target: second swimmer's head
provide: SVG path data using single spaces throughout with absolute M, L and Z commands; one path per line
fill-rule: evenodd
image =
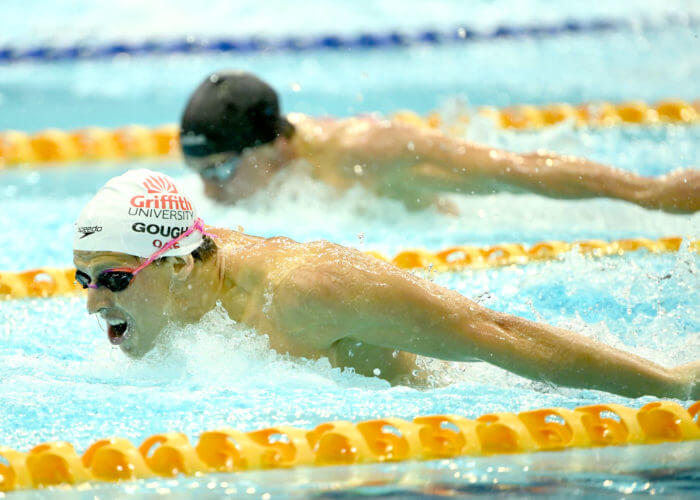
M 252 74 L 240 71 L 228 70 L 215 72 L 207 77 L 198 87 L 190 98 L 182 117 L 180 137 L 181 145 L 186 163 L 198 172 L 206 182 L 222 183 L 232 177 L 240 167 L 245 152 L 274 142 L 279 137 L 291 137 L 295 128 L 280 114 L 278 94 L 266 83 Z

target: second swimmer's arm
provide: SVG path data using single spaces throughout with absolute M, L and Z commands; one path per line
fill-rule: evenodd
M 309 333 L 324 335 L 329 342 L 349 337 L 368 343 L 450 361 L 466 361 L 478 358 L 528 378 L 547 381 L 566 386 L 597 389 L 632 397 L 650 394 L 662 397 L 688 397 L 690 390 L 689 382 L 683 382 L 675 372 L 587 337 L 559 328 L 492 311 L 477 305 L 460 294 L 411 275 L 380 261 L 343 249 L 330 261 L 300 270 L 293 278 L 301 288 L 305 313 L 296 319 L 305 318 L 297 327 Z
M 651 208 L 657 208 L 673 212 L 692 212 L 700 210 L 700 170 L 680 170 L 657 178 L 643 177 L 631 172 L 596 163 L 582 158 L 545 153 L 517 154 L 494 149 L 472 143 L 434 131 L 420 129 L 407 125 L 393 123 L 383 129 L 383 140 L 378 141 L 374 155 L 400 155 L 408 159 L 442 166 L 449 173 L 462 175 L 466 178 L 478 182 L 482 180 L 515 187 L 554 197 L 571 198 L 608 197 L 621 199 Z

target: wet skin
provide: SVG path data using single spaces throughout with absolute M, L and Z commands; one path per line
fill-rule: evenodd
M 476 194 L 502 191 L 531 192 L 555 198 L 582 198 L 605 197 L 621 199 L 649 208 L 680 213 L 690 213 L 700 210 L 700 170 L 678 170 L 661 177 L 645 177 L 579 158 L 543 152 L 520 154 L 497 150 L 444 134 L 437 130 L 421 128 L 409 124 L 369 118 L 353 118 L 341 120 L 318 120 L 299 114 L 287 116 L 297 129 L 290 139 L 281 137 L 272 143 L 244 150 L 238 170 L 231 178 L 222 182 L 204 179 L 207 194 L 223 202 L 233 202 L 246 197 L 265 187 L 279 170 L 298 159 L 305 160 L 310 166 L 313 177 L 341 190 L 359 183 L 372 192 L 400 200 L 410 208 L 420 208 L 434 204 L 445 207 L 444 193 Z M 204 158 L 185 157 L 186 163 L 196 170 L 229 154 L 223 153 Z
M 350 366 L 363 375 L 377 374 L 393 382 L 410 383 L 417 354 L 450 361 L 483 360 L 526 377 L 572 387 L 594 388 L 632 397 L 648 394 L 663 397 L 692 398 L 700 397 L 700 363 L 668 369 L 572 332 L 486 309 L 458 294 L 360 252 L 324 241 L 303 244 L 281 237 L 265 239 L 230 230 L 209 228 L 217 237 L 217 256 L 205 262 L 195 261 L 191 256 L 171 257 L 144 269 L 126 290 L 115 293 L 103 288 L 87 290 L 87 310 L 109 319 L 125 320 L 129 326 L 119 346 L 130 356 L 141 357 L 152 348 L 167 321 L 182 324 L 194 323 L 220 302 L 232 319 L 254 328 L 260 333 L 269 335 L 271 347 L 281 353 L 311 358 L 328 357 L 334 366 Z M 100 270 L 117 266 L 135 266 L 141 259 L 116 253 L 75 251 L 75 266 L 95 279 Z

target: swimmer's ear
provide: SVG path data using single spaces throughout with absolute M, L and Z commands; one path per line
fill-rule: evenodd
M 189 254 L 184 256 L 172 257 L 173 261 L 173 281 L 184 281 L 188 279 L 192 272 L 194 268 L 194 258 Z

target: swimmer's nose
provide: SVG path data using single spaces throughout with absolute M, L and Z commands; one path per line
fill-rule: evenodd
M 89 314 L 95 314 L 104 309 L 109 309 L 113 304 L 112 297 L 112 292 L 103 287 L 95 289 L 88 289 L 87 296 L 87 309 Z

